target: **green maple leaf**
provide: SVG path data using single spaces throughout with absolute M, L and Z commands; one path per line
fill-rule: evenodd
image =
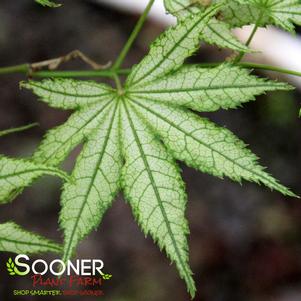
M 19 226 L 12 222 L 8 222 L 0 225 L 0 251 L 27 254 L 35 254 L 44 252 L 48 252 L 61 253 L 63 248 L 59 245 L 41 236 L 34 233 L 29 232 L 23 229 Z M 13 270 L 9 271 L 15 274 L 14 267 L 12 260 L 10 258 L 8 268 Z
M 191 296 L 195 295 L 195 287 L 188 261 L 187 235 L 189 231 L 185 213 L 187 198 L 184 185 L 176 160 L 180 160 L 200 171 L 219 177 L 226 176 L 240 183 L 244 179 L 265 185 L 286 195 L 295 196 L 291 191 L 279 183 L 258 164 L 256 156 L 237 138 L 228 130 L 213 123 L 190 110 L 205 112 L 236 107 L 267 91 L 292 89 L 286 84 L 260 79 L 237 67 L 225 64 L 213 69 L 205 69 L 194 66 L 183 66 L 183 61 L 197 49 L 200 38 L 199 34 L 216 11 L 215 6 L 202 13 L 190 15 L 176 26 L 168 30 L 154 42 L 148 55 L 133 69 L 126 82 L 124 90 L 112 88 L 106 85 L 88 81 L 79 81 L 67 79 L 44 80 L 40 82 L 30 81 L 21 85 L 30 89 L 43 101 L 53 107 L 65 109 L 75 109 L 74 113 L 65 124 L 49 131 L 33 158 L 36 163 L 58 166 L 78 144 L 85 143 L 72 173 L 73 181 L 65 183 L 61 203 L 60 224 L 65 233 L 64 260 L 70 259 L 79 242 L 99 224 L 103 215 L 111 205 L 117 193 L 121 190 L 132 208 L 135 218 L 145 233 L 150 235 L 175 263 L 181 277 L 185 280 Z

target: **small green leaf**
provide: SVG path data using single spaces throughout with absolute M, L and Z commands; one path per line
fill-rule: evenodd
M 62 4 L 57 4 L 52 1 L 48 0 L 35 0 L 35 2 L 40 4 L 40 5 L 53 8 L 60 7 L 61 5 Z
M 301 4 L 299 0 L 285 0 L 281 1 L 277 0 L 217 0 L 212 2 L 225 4 L 221 10 L 220 18 L 224 21 L 220 23 L 226 23 L 234 27 L 241 27 L 245 25 L 257 23 L 260 26 L 265 26 L 271 24 L 278 26 L 288 31 L 293 32 L 294 30 L 294 24 L 301 25 Z M 165 0 L 165 6 L 168 11 L 180 18 L 182 18 L 190 14 L 195 14 L 204 10 L 205 5 L 202 5 L 202 1 L 180 0 Z M 226 36 L 230 37 L 231 33 L 226 35 L 223 34 L 227 32 L 220 27 L 218 33 L 222 33 L 220 38 L 213 33 L 210 33 L 217 45 L 234 49 L 231 45 L 227 45 L 227 41 Z M 212 32 L 208 25 L 207 32 Z M 237 47 L 237 42 L 232 43 Z M 233 42 L 233 36 L 229 41 Z M 203 36 L 204 40 L 206 40 L 205 35 Z M 219 43 L 222 41 L 224 45 Z
M 253 24 L 257 22 L 259 26 L 264 26 L 269 24 L 273 24 L 293 33 L 294 29 L 294 24 L 301 25 L 301 3 L 297 0 L 285 0 L 281 1 L 275 0 L 239 0 L 233 1 L 228 0 L 228 3 L 223 10 L 223 16 L 224 20 L 233 26 L 241 26 L 249 24 Z

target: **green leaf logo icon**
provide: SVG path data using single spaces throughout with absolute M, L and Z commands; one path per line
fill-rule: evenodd
M 14 261 L 10 258 L 9 258 L 6 264 L 7 270 L 9 274 L 10 275 L 14 276 L 15 275 L 24 276 L 24 273 L 20 272 L 15 265 Z
M 112 277 L 112 275 L 110 274 L 103 274 L 101 275 L 104 280 L 110 280 Z
M 15 270 L 14 272 L 15 265 L 12 259 L 10 258 L 9 258 L 6 264 L 7 268 L 7 272 L 8 271 L 10 275 L 16 275 Z

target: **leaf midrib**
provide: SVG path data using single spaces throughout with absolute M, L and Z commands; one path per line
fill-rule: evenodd
M 94 98 L 99 97 L 99 98 L 103 97 L 107 95 L 111 95 L 109 94 L 113 92 L 109 90 L 109 89 L 102 94 L 97 94 L 93 95 L 93 94 L 88 95 L 78 94 L 78 93 L 76 94 L 68 93 L 64 91 L 51 90 L 50 88 L 36 84 L 36 82 L 31 82 L 31 86 L 35 87 L 36 88 L 44 90 L 53 94 L 58 94 L 58 95 L 74 97 L 79 98 Z
M 192 92 L 197 91 L 195 92 L 202 91 L 214 90 L 233 89 L 246 89 L 251 88 L 249 89 L 256 88 L 265 88 L 274 87 L 278 89 L 283 88 L 287 88 L 287 84 L 282 84 L 278 83 L 280 84 L 270 84 L 272 85 L 264 84 L 244 85 L 234 86 L 236 85 L 216 86 L 201 86 L 189 88 L 181 89 L 182 88 L 174 89 L 164 89 L 164 86 L 160 91 L 159 89 L 155 90 L 148 89 L 144 91 L 145 90 L 133 90 L 129 92 L 132 94 L 154 94 L 152 93 L 158 94 L 179 93 Z
M 0 237 L 0 244 L 3 241 L 13 243 L 16 245 L 21 244 L 33 246 L 36 246 L 43 247 L 58 251 L 59 252 L 63 251 L 62 250 L 59 246 L 55 246 L 55 245 L 50 243 L 49 245 L 47 244 L 36 243 L 19 240 L 16 240 Z
M 64 175 L 64 172 L 57 170 L 53 170 L 53 168 L 51 167 L 46 167 L 44 168 L 38 167 L 35 168 L 27 169 L 23 171 L 18 172 L 11 174 L 4 174 L 6 175 L 1 174 L 0 176 L 0 180 L 21 176 L 21 175 L 31 173 L 43 173 L 51 175 L 58 175 L 62 178 L 65 178 L 66 180 L 66 175 Z M 19 163 L 22 164 L 22 162 Z

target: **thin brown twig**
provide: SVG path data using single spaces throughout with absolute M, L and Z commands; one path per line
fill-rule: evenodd
M 78 58 L 90 66 L 95 70 L 103 70 L 109 68 L 111 65 L 111 61 L 104 65 L 101 65 L 96 62 L 90 58 L 82 52 L 78 50 L 74 50 L 69 53 L 63 56 L 34 63 L 33 63 L 29 65 L 30 69 L 29 73 L 33 73 L 38 70 L 40 70 L 46 67 L 50 70 L 54 70 L 58 68 L 60 65 L 64 63 Z

